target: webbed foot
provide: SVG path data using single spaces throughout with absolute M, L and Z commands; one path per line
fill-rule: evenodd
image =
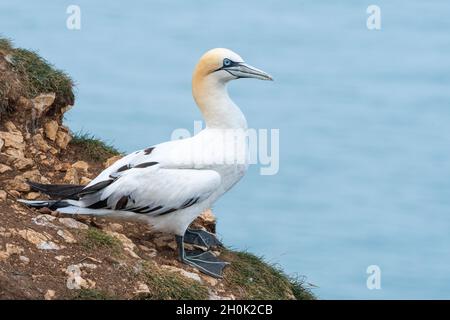
M 223 245 L 217 238 L 214 234 L 203 230 L 195 229 L 187 229 L 184 236 L 184 242 L 189 244 L 201 246 L 208 248 L 213 247 L 223 247 Z
M 230 263 L 219 260 L 215 255 L 208 251 L 204 252 L 200 251 L 185 252 L 184 247 L 184 237 L 176 235 L 176 240 L 178 248 L 179 256 L 180 261 L 193 267 L 197 269 L 203 273 L 216 278 L 223 278 L 223 269 Z

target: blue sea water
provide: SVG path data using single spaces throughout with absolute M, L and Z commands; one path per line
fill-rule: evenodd
M 321 298 L 450 299 L 450 1 L 297 1 L 293 0 L 279 1 L 138 1 L 118 3 L 107 1 L 21 1 L 3 0 L 0 4 L 0 33 L 14 40 L 17 46 L 34 49 L 58 67 L 68 72 L 76 80 L 76 106 L 67 114 L 66 122 L 74 132 L 81 130 L 95 134 L 127 152 L 167 140 L 175 128 L 193 129 L 193 121 L 202 119 L 191 97 L 190 85 L 192 69 L 203 52 L 214 47 L 227 47 L 241 54 L 247 62 L 273 74 L 275 82 L 240 80 L 231 84 L 230 94 L 244 112 L 251 128 L 280 129 L 280 169 L 277 175 L 261 176 L 258 166 L 252 166 L 247 176 L 214 207 L 219 219 L 218 229 L 226 244 L 262 255 L 292 274 L 297 273 L 318 287 L 313 291 Z M 372 3 L 381 7 L 382 30 L 371 31 L 366 28 L 367 8 Z M 71 3 L 81 7 L 81 30 L 66 29 L 66 9 Z M 366 285 L 368 265 L 378 265 L 381 271 L 381 290 L 369 290 Z

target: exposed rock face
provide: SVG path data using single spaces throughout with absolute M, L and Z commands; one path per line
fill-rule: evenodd
M 6 172 L 5 170 L 12 165 L 18 169 L 21 170 L 31 167 L 33 164 L 33 160 L 25 158 L 25 143 L 23 135 L 11 121 L 5 122 L 5 128 L 9 131 L 0 131 L 0 138 L 2 142 L 2 153 L 6 158 L 6 162 L 2 164 L 2 171 Z
M 25 198 L 28 200 L 35 200 L 39 198 L 40 197 L 40 193 L 38 192 L 30 192 L 26 194 Z
M 203 281 L 199 275 L 198 273 L 190 272 L 187 271 L 183 269 L 171 266 L 163 265 L 162 268 L 171 272 L 175 272 L 180 274 L 185 277 L 201 283 L 203 282 Z
M 134 293 L 137 295 L 143 294 L 147 294 L 151 292 L 150 291 L 149 286 L 142 282 L 138 282 L 136 285 L 136 289 Z
M 36 216 L 31 219 L 33 223 L 40 226 L 44 226 L 56 229 L 57 227 L 53 222 L 56 218 L 56 217 L 46 214 L 41 214 Z
M 106 168 L 110 166 L 116 162 L 118 160 L 122 158 L 122 156 L 114 156 L 106 160 L 103 166 L 105 167 L 103 168 Z
M 12 120 L 8 120 L 4 122 L 3 126 L 5 130 L 0 131 L 0 173 L 4 173 L 12 169 L 25 170 L 32 168 L 36 165 L 34 160 L 37 158 L 50 165 L 52 160 L 48 160 L 49 152 L 53 155 L 58 154 L 60 150 L 66 148 L 71 139 L 68 129 L 61 125 L 61 120 L 62 114 L 55 115 L 56 119 L 52 119 L 45 122 L 44 128 L 39 128 L 38 124 L 42 122 L 41 118 L 44 118 L 46 113 L 53 104 L 55 99 L 54 93 L 40 95 L 30 100 L 22 96 L 19 100 L 24 107 L 22 111 L 23 115 L 17 115 L 16 121 Z
M 21 192 L 26 192 L 30 190 L 30 188 L 29 186 L 21 176 L 17 176 L 13 179 L 9 180 L 6 181 L 7 188 L 11 190 L 11 189 L 14 190 Z
M 89 165 L 87 162 L 83 161 L 78 161 L 73 164 L 72 163 L 72 168 L 73 168 L 79 172 L 86 174 L 88 173 Z
M 6 165 L 2 164 L 0 164 L 0 174 L 2 174 L 9 171 L 12 171 L 12 168 Z
M 60 218 L 59 221 L 60 223 L 69 228 L 76 229 L 85 230 L 89 229 L 87 225 L 76 220 L 72 218 Z
M 41 134 L 35 134 L 32 139 L 37 149 L 43 152 L 46 152 L 50 150 L 50 147 L 46 142 Z
M 7 197 L 7 194 L 4 190 L 0 190 L 0 202 L 2 202 L 6 201 Z
M 34 109 L 36 112 L 36 117 L 40 117 L 46 113 L 49 109 L 55 100 L 56 95 L 54 94 L 56 93 L 50 93 L 48 94 L 42 94 L 38 96 L 31 100 L 33 104 Z
M 62 126 L 61 126 L 58 131 L 56 135 L 56 144 L 62 149 L 66 149 L 66 148 L 68 144 L 71 140 L 72 138 L 70 134 L 68 129 Z
M 9 147 L 16 149 L 23 150 L 24 146 L 23 144 L 24 140 L 22 135 L 20 132 L 18 133 L 4 132 L 0 132 L 0 139 L 2 139 L 3 145 L 8 148 Z
M 38 249 L 45 250 L 58 250 L 62 248 L 64 248 L 51 241 L 51 236 L 40 233 L 35 231 L 31 229 L 23 229 L 25 230 L 20 230 L 16 231 L 14 231 L 24 239 L 35 245 Z
M 74 168 L 69 168 L 66 172 L 66 173 L 64 177 L 64 182 L 68 184 L 72 184 L 77 185 L 79 184 L 79 176 L 77 170 Z
M 49 289 L 44 296 L 44 299 L 47 300 L 53 300 L 55 298 L 55 294 L 56 294 L 54 290 Z
M 82 278 L 82 269 L 94 269 L 98 267 L 94 264 L 89 264 L 84 263 L 80 264 L 74 265 L 69 265 L 65 271 L 68 276 L 66 283 L 67 288 L 71 290 L 90 289 L 95 288 L 95 281 L 88 279 Z
M 66 230 L 61 229 L 57 231 L 57 233 L 60 237 L 64 239 L 66 243 L 72 244 L 77 242 L 77 241 L 73 235 L 68 231 Z
M 57 134 L 59 127 L 58 122 L 54 120 L 51 120 L 44 124 L 45 133 L 46 137 L 52 141 L 55 141 L 57 136 Z
M 34 163 L 32 159 L 26 158 L 24 157 L 23 153 L 19 153 L 21 154 L 13 155 L 12 158 L 14 159 L 13 162 L 14 167 L 18 169 L 19 170 L 23 170 L 28 169 L 32 167 Z

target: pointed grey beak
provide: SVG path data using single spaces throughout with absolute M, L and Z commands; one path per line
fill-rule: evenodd
M 261 70 L 242 62 L 238 62 L 240 63 L 235 63 L 232 65 L 228 67 L 223 67 L 222 70 L 224 70 L 228 72 L 232 75 L 238 78 L 253 78 L 263 80 L 268 80 L 273 81 L 273 80 L 272 76 L 265 72 Z

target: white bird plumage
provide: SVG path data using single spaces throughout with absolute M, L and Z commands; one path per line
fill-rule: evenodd
M 127 155 L 103 171 L 84 188 L 75 189 L 73 196 L 63 200 L 45 201 L 21 201 L 31 206 L 56 208 L 60 213 L 96 215 L 119 219 L 135 220 L 147 223 L 155 230 L 176 234 L 182 261 L 188 263 L 213 276 L 221 276 L 224 265 L 210 254 L 188 258 L 184 252 L 183 242 L 187 230 L 192 221 L 242 178 L 247 169 L 247 148 L 245 144 L 236 145 L 236 141 L 245 141 L 247 122 L 242 112 L 230 98 L 227 91 L 227 83 L 231 80 L 241 78 L 254 78 L 266 80 L 273 80 L 268 74 L 244 63 L 241 57 L 230 50 L 221 48 L 211 50 L 204 54 L 195 68 L 192 86 L 194 98 L 206 122 L 206 128 L 196 135 L 190 138 L 165 142 Z M 193 242 L 198 235 L 202 244 L 215 244 L 214 237 L 206 233 L 198 234 L 194 232 L 188 236 Z M 33 184 L 38 190 L 52 194 L 44 185 Z M 231 143 L 229 139 L 231 133 Z

